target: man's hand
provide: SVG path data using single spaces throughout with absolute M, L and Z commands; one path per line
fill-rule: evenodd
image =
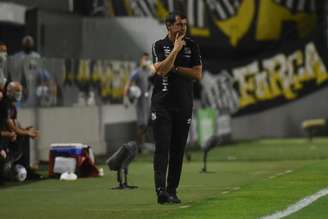
M 37 139 L 39 136 L 39 131 L 32 128 L 30 128 L 26 131 L 28 131 L 28 136 L 32 138 L 33 139 Z
M 176 38 L 174 44 L 174 48 L 172 49 L 178 52 L 181 50 L 186 43 L 184 39 L 183 41 L 183 39 L 185 35 L 184 34 L 180 36 L 179 35 L 178 33 L 176 36 Z
M 123 97 L 123 104 L 125 108 L 128 108 L 129 106 L 129 101 L 127 96 L 125 94 Z
M 8 137 L 10 141 L 11 142 L 12 142 L 16 141 L 17 137 L 17 136 L 15 132 L 9 132 Z

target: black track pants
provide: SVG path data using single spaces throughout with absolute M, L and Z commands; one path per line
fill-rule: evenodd
M 154 174 L 156 191 L 165 189 L 166 188 L 168 192 L 175 193 L 179 184 L 184 154 L 184 151 L 188 135 L 192 114 L 192 110 L 177 110 L 173 111 L 164 109 L 160 109 L 152 111 L 152 125 L 155 143 L 154 166 Z

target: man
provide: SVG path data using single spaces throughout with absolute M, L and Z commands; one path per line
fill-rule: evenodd
M 9 153 L 16 158 L 19 163 L 23 165 L 27 168 L 29 168 L 29 155 L 25 147 L 24 143 L 26 142 L 24 138 L 29 138 L 36 139 L 39 135 L 39 131 L 31 127 L 27 127 L 25 128 L 21 127 L 17 119 L 17 113 L 16 102 L 20 101 L 22 97 L 23 90 L 22 85 L 18 82 L 13 81 L 8 84 L 5 89 L 4 97 L 0 102 L 0 115 L 2 127 L 2 131 L 10 132 L 9 133 L 3 133 L 9 135 L 7 134 L 15 133 L 11 140 L 8 144 Z M 11 138 L 8 135 L 7 138 Z M 20 157 L 18 161 L 18 157 Z M 25 153 L 22 152 L 25 151 Z
M 128 81 L 125 86 L 124 91 L 124 96 L 127 97 L 129 96 L 129 92 L 132 92 L 131 88 L 136 88 L 140 91 L 140 95 L 137 99 L 136 107 L 137 119 L 137 137 L 136 141 L 140 150 L 144 143 L 144 133 L 148 123 L 150 107 L 149 88 L 150 88 L 149 79 L 151 75 L 151 62 L 149 58 L 149 54 L 144 52 L 139 61 L 139 65 L 132 73 Z
M 20 80 L 24 87 L 24 104 L 27 106 L 35 106 L 37 103 L 37 98 L 36 93 L 38 76 L 41 69 L 41 59 L 40 54 L 34 51 L 34 40 L 32 36 L 26 35 L 22 40 L 22 51 L 21 51 L 14 55 L 14 57 L 20 68 Z M 25 97 L 27 98 L 25 101 Z
M 38 138 L 39 134 L 39 131 L 31 127 L 27 127 L 25 128 L 21 127 L 17 120 L 17 115 L 16 102 L 21 100 L 22 96 L 23 89 L 22 85 L 19 82 L 13 81 L 7 85 L 5 96 L 3 100 L 4 108 L 8 108 L 8 121 L 7 119 L 9 129 L 10 131 L 14 131 L 18 136 L 26 136 L 30 138 L 34 139 Z
M 202 77 L 202 66 L 199 48 L 196 43 L 186 36 L 187 26 L 187 21 L 186 17 L 178 13 L 170 13 L 165 21 L 168 32 L 168 35 L 164 39 L 157 41 L 153 44 L 153 59 L 155 71 L 154 84 L 151 107 L 152 115 L 151 113 L 155 143 L 154 166 L 155 184 L 157 195 L 157 200 L 159 204 L 170 203 L 179 203 L 182 201 L 177 197 L 176 190 L 179 184 L 185 147 L 192 116 L 193 98 L 193 80 L 200 80 Z M 168 173 L 166 178 L 167 168 Z
M 7 80 L 6 77 L 7 57 L 8 55 L 7 52 L 7 47 L 5 43 L 1 42 L 0 43 L 0 101 L 3 97 L 3 91 Z
M 3 118 L 1 114 L 0 115 L 0 176 L 1 174 L 2 166 L 6 160 L 7 159 L 8 147 L 9 142 L 12 142 L 16 140 L 16 136 L 15 132 L 11 131 L 8 131 L 5 126 L 6 126 L 6 122 Z M 0 103 L 4 96 L 4 90 L 6 82 L 6 78 L 5 73 L 6 75 L 7 53 L 7 47 L 5 43 L 1 42 L 0 43 Z

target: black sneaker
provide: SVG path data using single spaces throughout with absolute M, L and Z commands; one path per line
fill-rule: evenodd
M 173 203 L 177 204 L 181 203 L 181 200 L 178 198 L 176 194 L 169 194 L 170 198 L 169 198 L 171 203 Z
M 171 197 L 165 190 L 161 190 L 157 192 L 157 201 L 159 204 L 172 203 Z

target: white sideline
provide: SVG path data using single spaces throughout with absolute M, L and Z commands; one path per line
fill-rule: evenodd
M 286 209 L 282 211 L 278 211 L 273 214 L 266 216 L 265 216 L 260 219 L 279 219 L 287 216 L 298 211 L 314 202 L 320 198 L 324 196 L 328 195 L 328 188 L 325 188 L 311 195 L 306 197 L 292 205 L 291 205 Z

